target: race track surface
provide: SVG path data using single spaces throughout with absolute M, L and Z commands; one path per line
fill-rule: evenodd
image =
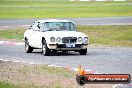
M 105 73 L 113 73 L 118 74 L 116 73 L 131 74 L 132 76 L 132 48 L 128 47 L 106 47 L 94 46 L 90 46 L 88 47 L 88 51 L 87 55 L 78 55 L 80 54 L 76 52 L 64 53 L 61 52 L 53 54 L 50 56 L 44 56 L 41 49 L 37 50 L 33 50 L 35 51 L 32 53 L 25 53 L 24 46 L 25 45 L 18 45 L 0 44 L 0 59 L 15 61 L 18 61 L 26 63 L 33 63 L 37 64 L 54 65 L 66 67 L 67 66 L 78 68 L 77 67 L 80 65 L 84 66 L 84 68 L 90 70 L 94 72 Z
M 100 18 L 65 18 L 64 19 L 73 21 L 75 24 L 80 25 L 132 25 L 132 17 L 104 17 Z M 37 19 L 0 19 L 0 26 L 18 26 L 23 25 L 27 26 L 31 25 L 34 21 L 39 20 Z M 62 19 L 63 19 L 63 18 L 59 18 Z

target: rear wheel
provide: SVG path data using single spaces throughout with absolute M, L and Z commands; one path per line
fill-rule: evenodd
M 87 51 L 87 49 L 83 49 L 79 51 L 80 55 L 86 55 Z
M 33 49 L 29 44 L 28 39 L 25 39 L 25 49 L 26 53 L 30 53 L 34 50 Z
M 42 51 L 43 55 L 48 56 L 50 55 L 50 50 L 47 46 L 47 44 L 45 40 L 43 40 L 42 45 Z

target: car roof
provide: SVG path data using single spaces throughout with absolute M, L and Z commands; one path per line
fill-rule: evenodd
M 46 20 L 39 20 L 37 21 L 41 23 L 50 22 L 72 22 L 68 20 L 66 20 L 54 19 L 48 19 Z

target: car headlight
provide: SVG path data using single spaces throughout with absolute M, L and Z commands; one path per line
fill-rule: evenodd
M 82 42 L 82 37 L 79 37 L 78 40 L 80 42 Z
M 83 43 L 88 43 L 88 37 L 84 37 L 83 39 Z
M 57 42 L 61 42 L 61 38 L 59 36 L 56 40 Z
M 55 38 L 53 37 L 51 37 L 50 40 L 50 42 L 55 42 Z

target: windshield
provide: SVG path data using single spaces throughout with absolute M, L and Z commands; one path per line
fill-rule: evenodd
M 76 29 L 75 25 L 71 22 L 47 22 L 43 24 L 43 30 L 46 31 L 76 31 Z

